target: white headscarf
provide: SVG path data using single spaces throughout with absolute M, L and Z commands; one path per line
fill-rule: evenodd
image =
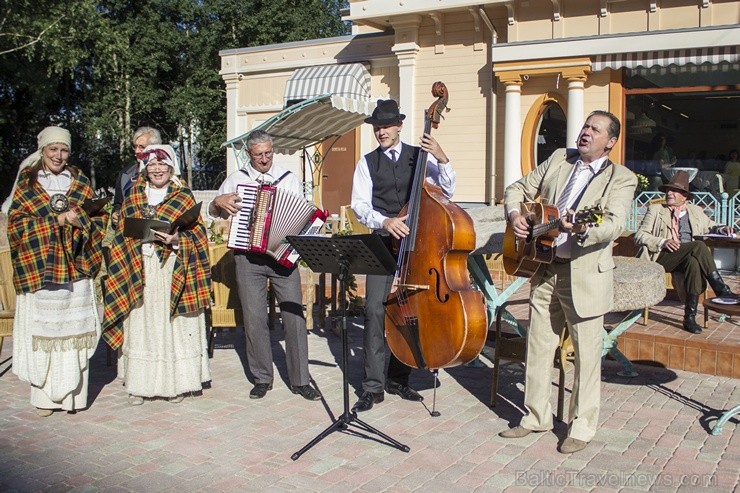
M 43 129 L 37 136 L 37 150 L 23 160 L 19 167 L 15 181 L 9 196 L 4 201 L 0 210 L 6 214 L 8 213 L 17 184 L 23 169 L 33 165 L 41 159 L 43 148 L 49 144 L 58 143 L 66 144 L 71 152 L 71 135 L 69 131 L 63 128 L 55 126 L 50 126 Z
M 172 146 L 168 145 L 159 145 L 153 144 L 147 146 L 141 153 L 137 153 L 137 160 L 139 164 L 139 173 L 144 175 L 146 166 L 149 161 L 157 160 L 166 164 L 174 170 L 170 180 L 182 187 L 182 183 L 178 177 L 181 175 L 180 168 L 178 162 L 177 156 Z
M 148 162 L 155 159 L 165 163 L 169 166 L 173 168 L 173 176 L 180 176 L 181 174 L 177 156 L 172 146 L 168 145 L 161 145 L 153 144 L 147 146 L 142 152 L 137 154 L 137 158 L 139 165 L 139 173 L 143 172 Z M 167 156 L 163 158 L 158 156 L 155 152 L 157 150 L 163 151 Z

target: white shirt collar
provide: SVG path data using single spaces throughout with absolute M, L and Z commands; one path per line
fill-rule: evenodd
M 385 149 L 383 152 L 390 158 L 392 157 L 390 152 L 391 150 L 395 151 L 396 156 L 396 160 L 399 157 L 402 149 L 402 143 L 399 139 L 399 141 L 396 145 L 396 146 Z
M 38 176 L 51 177 L 49 176 L 55 175 L 42 167 L 38 172 Z M 73 177 L 70 171 L 65 167 L 65 169 L 60 172 L 57 176 L 64 176 L 69 178 Z
M 273 163 L 268 171 L 264 172 L 264 173 L 254 168 L 250 161 L 245 168 L 249 177 L 256 181 L 263 181 L 269 183 L 276 180 L 279 177 L 274 174 L 279 172 L 278 171 L 275 164 Z
M 591 168 L 593 173 L 596 174 L 600 170 L 602 166 L 608 158 L 608 156 L 602 156 L 602 157 L 589 163 L 589 165 Z M 579 158 L 576 162 L 577 164 L 583 161 Z

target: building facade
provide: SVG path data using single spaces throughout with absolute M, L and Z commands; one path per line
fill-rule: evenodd
M 291 95 L 285 92 L 297 71 L 322 66 L 361 65 L 367 71 L 369 83 L 366 94 L 357 96 L 371 102 L 379 98 L 396 98 L 407 117 L 402 134 L 404 142 L 417 143 L 424 124 L 424 111 L 434 100 L 429 91 L 437 79 L 448 86 L 450 111 L 434 134 L 451 158 L 459 176 L 454 200 L 465 205 L 491 204 L 502 200 L 504 187 L 532 169 L 558 147 L 572 147 L 584 119 L 592 109 L 608 109 L 623 122 L 623 134 L 611 158 L 646 174 L 656 174 L 656 164 L 664 154 L 678 165 L 719 172 L 731 150 L 740 147 L 740 65 L 737 47 L 740 43 L 740 1 L 736 0 L 404 0 L 351 0 L 344 18 L 353 24 L 352 36 L 222 51 L 222 73 L 227 89 L 227 130 L 229 139 L 251 130 L 285 108 Z M 280 156 L 281 162 L 301 172 L 314 186 L 317 200 L 325 200 L 320 188 L 339 189 L 339 203 L 348 203 L 347 176 L 351 176 L 356 159 L 376 146 L 369 125 L 363 125 L 344 136 L 336 149 L 340 161 L 330 165 L 334 140 L 317 150 L 328 161 L 307 170 L 299 155 Z M 237 168 L 237 159 L 229 155 L 229 171 Z

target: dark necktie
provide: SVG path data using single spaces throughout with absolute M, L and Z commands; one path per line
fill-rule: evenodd
M 392 149 L 393 150 L 389 150 L 390 156 L 391 161 L 395 163 L 397 161 L 396 156 L 396 151 Z

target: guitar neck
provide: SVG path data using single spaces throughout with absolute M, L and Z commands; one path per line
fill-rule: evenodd
M 531 235 L 533 239 L 534 238 L 538 237 L 556 228 L 560 220 L 560 218 L 554 219 L 548 222 L 533 226 Z

